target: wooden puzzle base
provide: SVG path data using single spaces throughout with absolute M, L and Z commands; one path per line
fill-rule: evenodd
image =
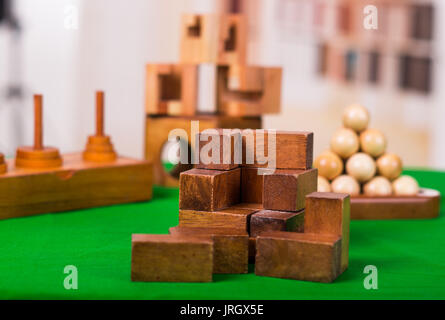
M 417 219 L 434 218 L 438 217 L 440 208 L 440 194 L 438 191 L 430 189 L 421 189 L 417 196 L 404 196 L 376 197 L 371 197 L 361 196 L 351 197 L 351 219 L 360 220 L 396 219 Z
M 7 160 L 8 171 L 0 176 L 0 219 L 19 217 L 43 213 L 59 212 L 108 205 L 149 200 L 152 196 L 152 166 L 149 162 L 120 157 L 115 162 L 103 163 L 86 162 L 82 160 L 82 154 L 74 154 L 62 155 L 63 161 L 62 167 L 47 169 L 16 168 L 13 159 Z

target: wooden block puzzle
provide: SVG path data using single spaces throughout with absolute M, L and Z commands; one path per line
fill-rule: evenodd
M 194 169 L 181 173 L 180 178 L 179 209 L 184 209 L 206 211 L 215 211 L 226 208 L 236 203 L 239 203 L 240 196 L 239 192 L 240 186 L 240 178 L 241 170 L 238 168 L 226 171 L 198 169 Z
M 317 234 L 330 234 L 342 237 L 341 269 L 343 273 L 348 268 L 349 255 L 349 237 L 350 215 L 350 197 L 348 194 L 330 193 L 324 193 L 314 192 L 306 197 L 305 220 L 304 224 L 305 232 Z
M 264 176 L 263 198 L 263 205 L 265 209 L 284 211 L 299 211 L 305 207 L 305 196 L 311 193 L 317 191 L 317 169 L 299 170 L 288 170 L 278 169 L 272 174 L 268 174 Z
M 243 167 L 241 169 L 241 201 L 244 203 L 254 203 L 261 204 L 261 208 L 263 208 L 262 204 L 263 202 L 263 185 L 265 170 L 259 171 L 257 168 Z
M 341 272 L 341 244 L 342 240 L 340 236 L 304 233 L 282 232 L 271 232 L 260 235 L 257 239 L 256 244 L 255 275 L 276 277 L 290 279 L 321 282 L 329 283 L 335 280 Z
M 169 229 L 169 233 L 174 236 L 186 236 L 201 237 L 213 240 L 213 250 L 214 254 L 213 261 L 213 273 L 218 274 L 226 274 L 247 273 L 248 269 L 248 233 L 239 229 L 201 227 L 195 228 L 178 226 Z
M 251 215 L 259 210 L 253 209 L 239 209 L 232 207 L 212 212 L 207 211 L 187 210 L 179 209 L 179 226 L 190 227 L 223 227 L 236 229 L 240 229 L 245 231 L 249 231 L 250 221 Z
M 211 282 L 213 275 L 213 243 L 211 239 L 206 239 L 198 237 L 186 236 L 176 237 L 168 235 L 133 234 L 132 239 L 131 272 L 131 281 L 138 281 L 165 282 Z
M 4 172 L 0 174 L 0 191 L 3 196 L 0 200 L 0 219 L 12 218 L 44 213 L 57 212 L 88 208 L 100 206 L 149 200 L 152 196 L 152 166 L 150 162 L 137 160 L 118 156 L 114 150 L 110 137 L 104 135 L 103 116 L 104 112 L 103 107 L 104 96 L 103 92 L 97 92 L 96 121 L 96 134 L 89 137 L 85 151 L 81 153 L 77 153 L 60 155 L 58 149 L 44 146 L 43 142 L 42 105 L 43 98 L 39 95 L 34 96 L 35 110 L 34 142 L 33 146 L 18 148 L 16 158 L 5 160 L 0 156 L 0 163 L 4 164 L 0 169 L 5 168 Z
M 260 236 L 263 232 L 274 231 L 282 231 L 299 232 L 303 232 L 304 228 L 304 210 L 297 212 L 272 211 L 270 210 L 263 210 L 252 214 L 250 221 L 250 236 L 255 237 Z

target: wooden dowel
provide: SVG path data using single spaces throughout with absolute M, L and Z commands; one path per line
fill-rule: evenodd
M 99 136 L 103 136 L 104 134 L 104 92 L 102 91 L 97 91 L 96 94 L 96 135 Z
M 34 95 L 34 149 L 39 150 L 43 149 L 43 138 L 42 107 L 42 102 L 43 98 L 42 95 L 36 95 L 38 94 Z

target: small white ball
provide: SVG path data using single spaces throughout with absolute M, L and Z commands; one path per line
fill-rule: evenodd
M 417 195 L 419 192 L 419 186 L 417 182 L 414 178 L 410 176 L 404 175 L 393 181 L 392 185 L 393 189 L 395 195 L 404 195 L 402 196 Z
M 387 178 L 380 176 L 376 176 L 378 177 L 375 177 L 365 184 L 363 190 L 364 190 L 364 194 L 370 196 L 388 196 L 392 194 L 392 186 L 390 182 Z
M 376 171 L 376 166 L 375 162 L 373 158 L 367 154 L 363 153 L 357 153 L 349 158 L 346 164 L 346 172 L 351 176 L 358 180 L 360 182 L 365 182 L 370 180 L 375 175 Z
M 318 184 L 317 191 L 320 192 L 331 192 L 332 190 L 329 181 L 325 178 L 321 176 L 318 176 Z
M 334 180 L 331 185 L 332 191 L 336 193 L 346 193 L 352 195 L 350 196 L 355 196 L 360 194 L 360 186 L 356 179 L 350 176 L 346 175 L 342 175 L 334 179 Z

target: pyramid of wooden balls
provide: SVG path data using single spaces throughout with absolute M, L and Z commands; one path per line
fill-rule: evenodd
M 417 181 L 409 176 L 400 176 L 402 171 L 402 161 L 398 155 L 386 152 L 387 140 L 383 133 L 375 129 L 368 128 L 369 120 L 369 113 L 365 107 L 356 104 L 345 108 L 343 115 L 343 127 L 339 129 L 333 134 L 330 144 L 330 150 L 326 150 L 317 157 L 314 164 L 319 173 L 318 182 L 318 192 L 329 192 L 348 193 L 354 196 L 361 194 L 372 196 L 407 195 L 415 195 L 420 191 Z

